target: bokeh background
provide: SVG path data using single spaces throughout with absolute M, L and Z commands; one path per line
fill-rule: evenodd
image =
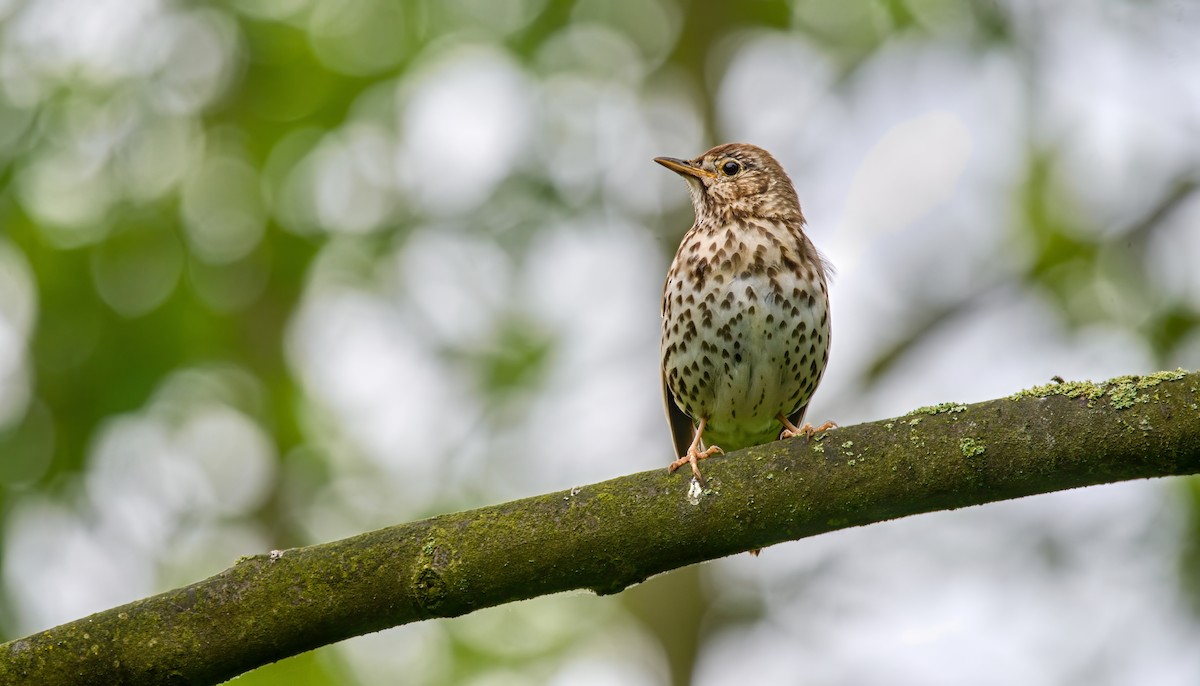
M 809 418 L 851 424 L 942 401 L 979 401 L 1061 377 L 1099 379 L 1200 363 L 1200 4 L 1162 0 L 1055 3 L 945 0 L 704 2 L 685 0 L 0 0 L 0 637 L 7 640 L 215 573 L 245 554 L 333 539 L 385 525 L 665 466 L 672 457 L 658 389 L 658 301 L 667 264 L 692 215 L 683 182 L 651 162 L 653 155 L 692 156 L 721 141 L 752 141 L 776 153 L 796 182 L 814 240 L 835 265 L 833 356 Z M 570 593 L 357 638 L 260 669 L 237 684 L 926 684 L 1200 684 L 1200 481 L 1178 479 L 1094 488 L 846 531 L 670 573 L 612 598 Z

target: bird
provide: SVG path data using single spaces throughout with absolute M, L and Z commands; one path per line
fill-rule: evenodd
M 696 221 L 683 238 L 668 271 L 662 296 L 661 365 L 664 400 L 677 458 L 668 468 L 669 474 L 688 464 L 697 482 L 704 483 L 698 463 L 722 452 L 803 435 L 810 439 L 837 424 L 800 425 L 829 359 L 831 332 L 828 280 L 832 269 L 804 231 L 806 224 L 794 186 L 779 162 L 768 151 L 748 143 L 721 144 L 690 160 L 659 156 L 653 160 L 686 180 Z

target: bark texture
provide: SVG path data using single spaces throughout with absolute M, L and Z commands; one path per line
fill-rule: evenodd
M 1200 374 L 1178 371 L 1106 381 L 1052 384 L 983 403 L 923 408 L 903 417 L 836 429 L 810 442 L 798 438 L 742 450 L 704 463 L 707 482 L 702 489 L 683 473 L 668 476 L 660 469 L 530 498 L 381 529 L 338 541 L 243 559 L 220 574 L 194 584 L 99 613 L 0 646 L 0 683 L 73 684 L 214 684 L 273 661 L 346 638 L 410 622 L 464 614 L 485 607 L 572 589 L 613 594 L 650 576 L 698 562 L 852 526 L 1094 484 L 1200 472 Z

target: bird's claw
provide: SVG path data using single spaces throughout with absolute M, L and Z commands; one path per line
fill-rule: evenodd
M 703 482 L 703 478 L 697 465 L 698 461 L 709 458 L 715 455 L 725 453 L 719 446 L 713 445 L 702 451 L 693 446 L 688 450 L 687 454 L 674 461 L 668 468 L 668 473 L 672 473 L 681 467 L 686 464 L 690 464 L 694 475 L 697 480 Z
M 833 428 L 837 428 L 837 424 L 831 421 L 827 421 L 815 428 L 809 423 L 805 423 L 804 427 L 796 428 L 785 428 L 781 433 L 780 438 L 783 439 L 805 436 L 806 440 L 810 440 L 817 434 Z

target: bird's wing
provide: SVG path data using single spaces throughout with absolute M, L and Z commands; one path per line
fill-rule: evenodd
M 691 419 L 678 407 L 667 383 L 665 371 L 662 375 L 663 396 L 668 421 L 672 435 L 676 457 L 686 455 L 694 435 L 694 426 Z

